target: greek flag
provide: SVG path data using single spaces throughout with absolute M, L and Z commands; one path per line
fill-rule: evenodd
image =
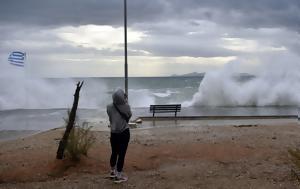
M 11 64 L 17 66 L 24 67 L 25 57 L 26 59 L 26 53 L 17 51 L 12 52 L 9 56 L 8 59 L 8 60 L 10 63 Z

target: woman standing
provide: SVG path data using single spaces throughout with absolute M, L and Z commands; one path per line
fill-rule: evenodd
M 110 177 L 111 178 L 116 180 L 113 182 L 119 183 L 124 182 L 128 180 L 128 178 L 122 174 L 123 167 L 126 153 L 130 137 L 129 125 L 128 124 L 129 120 L 132 115 L 130 107 L 128 103 L 127 96 L 122 89 L 118 89 L 117 91 L 112 94 L 113 103 L 107 106 L 107 113 L 109 117 L 111 131 L 111 135 L 110 139 L 112 154 L 111 152 L 110 164 L 111 168 Z

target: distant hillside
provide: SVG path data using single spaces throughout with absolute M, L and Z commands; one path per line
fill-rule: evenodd
M 250 77 L 248 78 L 252 77 L 255 77 L 255 75 L 247 73 L 239 73 L 235 76 L 242 77 Z
M 204 77 L 205 73 L 191 72 L 193 73 L 182 74 L 184 75 L 180 75 L 174 74 L 170 76 L 172 77 Z
M 200 73 L 196 72 L 191 72 L 193 73 L 189 73 L 180 75 L 174 74 L 170 76 L 172 77 L 203 77 L 205 76 L 205 72 Z M 248 78 L 250 79 L 255 78 L 255 75 L 250 74 L 246 73 L 238 73 L 234 74 L 234 77 L 241 78 Z

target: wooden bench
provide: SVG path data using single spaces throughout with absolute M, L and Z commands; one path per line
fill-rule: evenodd
M 177 117 L 177 112 L 180 112 L 181 108 L 181 104 L 170 104 L 166 105 L 150 105 L 150 112 L 153 113 L 153 118 L 156 112 L 157 113 L 166 113 L 173 112 L 175 113 L 175 117 Z

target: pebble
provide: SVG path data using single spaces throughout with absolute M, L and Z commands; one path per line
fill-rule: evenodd
M 248 178 L 253 179 L 257 179 L 257 177 L 253 175 L 252 175 Z

